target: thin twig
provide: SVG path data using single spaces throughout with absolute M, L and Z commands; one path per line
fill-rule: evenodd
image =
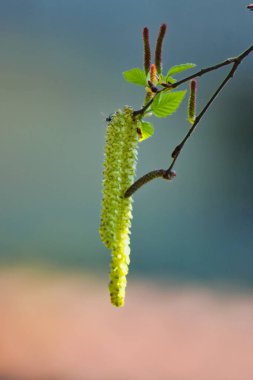
M 133 117 L 137 116 L 138 115 L 143 115 L 148 108 L 150 107 L 153 102 L 154 98 L 151 98 L 149 102 L 144 106 L 140 109 L 133 112 Z
M 130 196 L 141 187 L 148 182 L 156 178 L 160 178 L 171 179 L 175 177 L 175 172 L 172 170 L 185 144 L 188 140 L 203 116 L 211 105 L 215 99 L 225 86 L 228 82 L 232 78 L 238 67 L 244 58 L 248 56 L 253 50 L 253 45 L 252 45 L 237 57 L 228 59 L 220 63 L 205 69 L 203 69 L 193 75 L 189 76 L 182 80 L 171 85 L 174 88 L 178 87 L 179 85 L 188 81 L 192 79 L 203 75 L 209 72 L 230 64 L 233 64 L 231 69 L 225 78 L 214 93 L 207 103 L 201 111 L 197 116 L 194 123 L 191 127 L 188 132 L 180 143 L 175 148 L 172 153 L 172 161 L 168 169 L 163 169 L 155 170 L 146 174 L 142 177 L 137 180 L 133 185 L 129 187 L 125 193 L 125 198 Z M 133 113 L 136 115 L 143 114 L 153 102 L 154 97 L 147 105 L 140 110 Z M 167 88 L 162 89 L 158 91 L 160 92 Z
M 149 107 L 153 102 L 156 96 L 160 93 L 168 89 L 176 88 L 180 86 L 182 84 L 188 81 L 197 77 L 200 77 L 210 72 L 218 69 L 225 66 L 235 63 L 236 61 L 240 61 L 241 62 L 245 57 L 251 53 L 253 49 L 253 45 L 250 46 L 250 47 L 243 52 L 238 56 L 237 57 L 229 58 L 222 62 L 206 68 L 202 69 L 199 71 L 179 81 L 172 84 L 170 83 L 162 83 L 163 88 L 157 91 L 153 98 L 143 107 L 140 109 L 133 112 L 134 116 L 139 115 L 143 115 Z

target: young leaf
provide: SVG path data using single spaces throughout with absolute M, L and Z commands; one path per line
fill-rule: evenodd
M 181 103 L 185 96 L 186 92 L 186 90 L 184 91 L 178 91 L 167 93 L 162 93 L 162 92 L 155 97 L 153 102 L 151 106 L 151 110 L 154 114 L 156 116 L 162 118 L 167 116 L 170 115 L 175 112 Z
M 177 80 L 170 76 L 167 76 L 165 82 L 170 82 L 172 84 L 177 82 Z
M 158 77 L 158 83 L 161 83 L 166 82 L 166 76 L 165 76 L 161 74 L 159 74 Z
M 158 83 L 160 84 L 165 82 L 169 82 L 173 84 L 174 83 L 177 81 L 176 79 L 170 76 L 167 76 L 161 75 L 160 74 Z
M 123 72 L 123 76 L 126 81 L 139 85 L 144 86 L 146 85 L 147 81 L 145 72 L 139 68 L 133 68 L 133 69 Z
M 142 121 L 139 126 L 139 127 L 141 131 L 141 136 L 139 140 L 140 142 L 145 140 L 146 139 L 150 137 L 154 134 L 154 129 L 153 125 L 149 122 L 146 122 Z
M 167 78 L 172 75 L 174 75 L 184 71 L 192 68 L 196 66 L 196 64 L 190 63 L 185 63 L 187 64 L 182 64 L 174 66 L 170 68 L 167 74 Z
M 147 111 L 144 113 L 145 118 L 148 118 L 152 116 L 152 112 L 149 111 L 151 110 Z

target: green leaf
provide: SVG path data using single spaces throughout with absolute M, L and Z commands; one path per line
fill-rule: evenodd
M 142 121 L 139 126 L 139 127 L 141 131 L 141 138 L 139 140 L 140 142 L 145 140 L 150 137 L 154 134 L 154 129 L 153 125 L 149 122 L 146 122 Z
M 186 92 L 186 90 L 184 91 L 177 91 L 166 93 L 162 92 L 155 97 L 153 102 L 151 106 L 151 109 L 155 116 L 162 118 L 167 116 L 170 115 L 175 112 L 181 103 L 185 96 Z
M 172 84 L 176 82 L 177 80 L 170 76 L 168 76 L 160 75 L 159 80 L 159 84 L 168 82 L 172 83 Z
M 171 67 L 168 72 L 166 78 L 170 77 L 169 76 L 177 74 L 184 71 L 192 68 L 196 66 L 196 64 L 190 63 L 184 63 L 186 64 L 182 64 Z
M 148 118 L 152 116 L 153 115 L 151 111 L 150 113 L 150 107 L 149 110 L 144 113 L 145 118 Z
M 166 76 L 165 76 L 161 74 L 159 74 L 158 77 L 158 83 L 161 83 L 166 82 Z
M 167 76 L 165 82 L 170 82 L 172 84 L 177 82 L 177 80 L 170 76 Z
M 139 85 L 144 86 L 146 85 L 147 81 L 145 72 L 139 68 L 133 68 L 133 69 L 123 72 L 123 76 L 126 81 Z

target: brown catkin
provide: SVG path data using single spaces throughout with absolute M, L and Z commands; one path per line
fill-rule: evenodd
M 160 27 L 159 33 L 157 38 L 155 52 L 155 64 L 157 69 L 157 73 L 160 74 L 161 74 L 162 68 L 162 46 L 163 42 L 166 32 L 167 27 L 166 24 L 162 24 Z
M 194 79 L 190 81 L 190 86 L 189 84 L 190 89 L 190 93 L 188 103 L 188 121 L 193 125 L 195 121 L 196 117 L 196 97 L 197 87 L 197 83 L 196 79 Z
M 149 73 L 151 61 L 151 53 L 149 37 L 149 30 L 146 26 L 143 30 L 143 35 L 144 53 L 144 68 L 146 75 Z

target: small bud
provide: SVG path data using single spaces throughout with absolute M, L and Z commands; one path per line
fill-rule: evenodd
M 168 175 L 168 179 L 170 179 L 170 180 L 176 177 L 176 172 L 173 170 L 171 170 Z
M 159 89 L 155 86 L 154 85 L 149 79 L 148 83 L 150 88 L 153 93 L 156 93 L 158 90 Z
M 166 24 L 162 24 L 160 27 L 159 33 L 157 38 L 155 52 L 155 62 L 158 74 L 161 74 L 162 70 L 162 49 L 163 39 L 164 39 L 167 27 Z
M 193 125 L 195 121 L 196 117 L 196 99 L 197 85 L 197 81 L 194 79 L 190 81 L 190 93 L 188 103 L 188 121 Z
M 175 178 L 176 176 L 176 172 L 173 170 L 168 170 L 170 171 L 165 171 L 165 174 L 164 172 L 163 178 L 167 180 L 171 180 Z
M 151 53 L 149 37 L 149 30 L 146 26 L 143 30 L 143 34 L 144 52 L 144 68 L 146 75 L 149 73 L 151 61 Z
M 173 159 L 177 159 L 176 158 L 179 154 L 182 148 L 181 144 L 180 144 L 177 146 L 176 147 L 172 153 L 171 156 Z

